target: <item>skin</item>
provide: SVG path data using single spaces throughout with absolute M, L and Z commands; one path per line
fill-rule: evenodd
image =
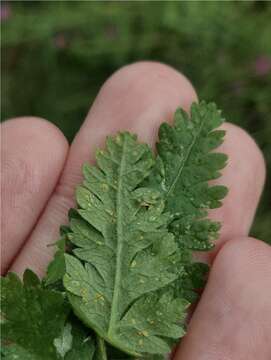
M 159 124 L 163 121 L 170 121 L 177 106 L 181 106 L 188 111 L 192 102 L 197 100 L 197 95 L 191 84 L 182 74 L 163 64 L 147 62 L 142 62 L 124 67 L 111 76 L 102 87 L 83 124 L 70 147 L 64 136 L 54 125 L 43 119 L 27 117 L 8 120 L 2 126 L 2 192 L 3 196 L 2 227 L 2 274 L 9 270 L 21 274 L 27 266 L 42 276 L 54 252 L 53 247 L 46 247 L 57 239 L 59 226 L 67 222 L 67 213 L 69 208 L 74 206 L 74 188 L 81 180 L 81 167 L 84 162 L 94 160 L 94 151 L 98 146 L 102 146 L 106 135 L 125 129 L 138 133 L 140 139 L 154 145 Z M 228 165 L 218 182 L 229 187 L 230 191 L 222 207 L 211 212 L 210 216 L 224 224 L 214 252 L 197 256 L 212 264 L 209 280 L 201 298 L 192 316 L 186 336 L 176 350 L 173 360 L 267 360 L 271 359 L 271 313 L 271 247 L 258 240 L 248 237 L 249 231 L 262 190 L 265 177 L 265 167 L 262 155 L 254 141 L 244 130 L 228 122 L 223 127 L 228 131 L 220 150 L 230 155 Z

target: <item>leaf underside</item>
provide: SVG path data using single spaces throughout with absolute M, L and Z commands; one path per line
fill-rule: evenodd
M 69 294 L 69 299 L 77 315 L 86 324 L 94 329 L 103 338 L 115 346 L 133 355 L 148 353 L 164 353 L 171 351 L 166 338 L 178 339 L 184 332 L 181 322 L 187 302 L 181 299 L 175 299 L 173 293 L 168 293 L 160 299 L 155 292 L 175 281 L 182 271 L 179 261 L 178 248 L 173 235 L 167 231 L 167 225 L 170 220 L 170 215 L 164 212 L 164 203 L 157 191 L 142 187 L 141 184 L 149 174 L 154 163 L 150 149 L 145 145 L 137 143 L 136 137 L 128 133 L 120 133 L 114 138 L 108 137 L 106 150 L 97 152 L 97 166 L 84 166 L 85 181 L 77 190 L 78 212 L 83 219 L 72 219 L 70 225 L 71 231 L 68 235 L 69 239 L 76 247 L 73 251 L 73 255 L 66 254 L 66 274 L 64 278 L 64 285 Z

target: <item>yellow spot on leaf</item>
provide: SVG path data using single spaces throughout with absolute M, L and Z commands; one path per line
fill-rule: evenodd
M 149 333 L 145 330 L 141 331 L 139 331 L 138 334 L 140 336 L 144 336 L 145 337 L 149 336 Z
M 105 183 L 101 184 L 101 187 L 103 191 L 108 191 L 109 190 L 109 186 Z
M 95 301 L 104 301 L 104 299 L 103 295 L 102 295 L 98 293 L 96 293 L 94 300 Z

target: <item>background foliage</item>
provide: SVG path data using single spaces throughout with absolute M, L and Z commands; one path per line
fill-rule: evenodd
M 270 204 L 271 194 L 271 114 L 271 2 L 244 2 L 117 2 L 43 1 L 27 2 L 19 1 L 1 3 L 2 50 L 2 119 L 24 115 L 33 115 L 47 118 L 61 128 L 68 139 L 72 140 L 99 88 L 109 75 L 123 65 L 140 59 L 154 59 L 170 64 L 184 73 L 190 78 L 198 91 L 200 98 L 217 102 L 229 120 L 243 127 L 255 138 L 265 155 L 269 175 L 262 200 L 252 232 L 256 236 L 271 242 L 271 208 Z

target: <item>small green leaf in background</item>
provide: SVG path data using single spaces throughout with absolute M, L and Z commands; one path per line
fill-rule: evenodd
M 91 348 L 94 353 L 94 346 L 92 342 L 86 343 L 87 347 L 88 357 L 81 357 L 81 345 L 79 348 L 78 343 L 85 344 L 85 337 L 82 337 L 82 333 L 73 335 L 72 324 L 66 323 L 71 310 L 69 304 L 66 302 L 63 294 L 55 291 L 44 289 L 35 274 L 28 269 L 24 274 L 24 284 L 14 273 L 10 273 L 5 277 L 1 279 L 1 354 L 5 360 L 13 360 L 17 359 L 32 360 L 57 360 L 61 359 L 70 360 L 80 359 L 87 360 L 91 360 Z M 73 343 L 78 344 L 76 349 L 72 349 Z
M 72 343 L 71 326 L 68 322 L 64 327 L 60 336 L 60 337 L 54 339 L 54 345 L 56 349 L 58 354 L 63 358 L 64 358 L 66 354 L 72 347 Z
M 98 360 L 95 355 L 96 353 L 96 343 L 95 345 L 94 337 L 92 333 L 90 335 L 89 329 L 84 326 L 73 314 L 69 319 L 69 320 L 72 325 L 71 333 L 72 335 L 72 347 L 70 351 L 68 351 L 64 359 L 67 360 Z
M 49 263 L 46 276 L 44 280 L 45 281 L 45 285 L 48 286 L 54 284 L 62 279 L 65 273 L 65 260 L 64 256 L 66 243 L 66 236 L 62 235 L 61 239 L 56 243 L 57 250 L 54 256 L 54 260 Z

